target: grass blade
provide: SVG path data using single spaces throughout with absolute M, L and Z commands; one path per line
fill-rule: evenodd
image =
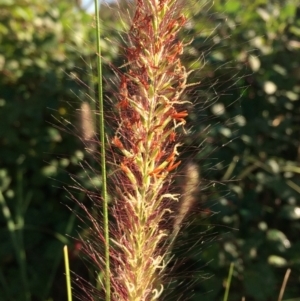
M 72 301 L 72 293 L 71 282 L 70 271 L 69 262 L 68 251 L 68 247 L 65 245 L 63 249 L 64 253 L 65 269 L 66 275 L 66 279 L 67 293 L 68 301 Z
M 228 277 L 226 282 L 226 286 L 224 296 L 223 301 L 227 301 L 228 299 L 230 287 L 233 274 L 234 267 L 234 263 L 231 263 L 230 266 Z
M 290 267 L 286 272 L 284 278 L 280 291 L 278 299 L 278 301 L 282 301 L 282 300 L 286 286 L 288 280 L 291 272 L 291 271 Z

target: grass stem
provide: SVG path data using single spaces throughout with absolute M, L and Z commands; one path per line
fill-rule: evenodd
M 234 269 L 234 264 L 233 261 L 230 265 L 230 267 L 227 280 L 226 279 L 226 284 L 224 296 L 223 301 L 228 301 L 229 292 L 232 278 Z
M 283 296 L 285 291 L 286 285 L 290 275 L 291 271 L 290 267 L 286 272 L 284 278 L 280 291 L 278 299 L 278 301 L 282 301 Z
M 67 293 L 68 301 L 72 301 L 72 293 L 71 282 L 70 271 L 69 262 L 68 251 L 68 247 L 65 245 L 63 249 L 64 253 L 65 270 L 66 274 L 66 279 Z
M 105 290 L 106 296 L 105 300 L 110 301 L 110 272 L 109 237 L 108 204 L 107 186 L 106 179 L 106 163 L 105 140 L 104 117 L 103 90 L 102 79 L 102 69 L 101 50 L 100 41 L 101 33 L 100 28 L 99 5 L 98 0 L 95 0 L 96 33 L 97 52 L 97 69 L 98 77 L 97 81 L 98 85 L 99 116 L 99 123 L 100 143 L 101 163 L 102 185 L 103 212 L 103 219 L 104 225 L 103 225 L 105 244 Z

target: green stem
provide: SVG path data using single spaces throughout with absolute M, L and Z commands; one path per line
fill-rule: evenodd
M 108 205 L 107 187 L 106 178 L 106 168 L 105 141 L 104 118 L 103 90 L 102 81 L 102 69 L 101 52 L 100 39 L 101 35 L 100 30 L 99 5 L 98 0 L 95 0 L 95 9 L 96 27 L 96 31 L 97 53 L 98 51 L 97 60 L 98 82 L 99 115 L 99 121 L 100 143 L 101 162 L 102 180 L 102 187 L 103 209 L 104 228 L 105 250 L 105 283 L 106 301 L 110 301 L 110 267 L 109 244 Z
M 70 271 L 69 262 L 68 251 L 68 247 L 65 245 L 63 249 L 64 253 L 65 269 L 66 275 L 66 279 L 67 291 L 68 301 L 72 301 L 72 295 L 71 282 Z
M 224 296 L 223 301 L 227 301 L 228 300 L 229 292 L 231 281 L 233 275 L 234 265 L 234 264 L 233 261 L 230 265 L 230 267 L 228 277 L 226 283 L 226 287 Z

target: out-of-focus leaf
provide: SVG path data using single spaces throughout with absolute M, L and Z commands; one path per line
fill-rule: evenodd
M 225 3 L 225 8 L 226 12 L 230 13 L 234 13 L 238 11 L 239 10 L 241 6 L 241 2 L 236 0 L 231 0 L 233 1 L 229 1 Z
M 271 229 L 267 231 L 267 240 L 273 243 L 275 243 L 278 248 L 279 251 L 283 251 L 282 252 L 291 247 L 291 243 L 288 239 L 284 233 L 276 229 Z
M 8 188 L 11 181 L 11 179 L 8 175 L 8 173 L 6 169 L 0 169 L 0 190 L 3 192 L 4 191 Z
M 279 267 L 283 267 L 287 265 L 287 260 L 284 258 L 276 255 L 272 255 L 268 257 L 268 263 L 273 266 Z
M 295 206 L 291 205 L 285 205 L 281 210 L 280 215 L 285 219 L 292 220 L 296 220 L 300 219 L 300 207 Z
M 0 5 L 4 5 L 3 6 L 5 5 L 8 6 L 14 4 L 15 1 L 13 0 L 0 0 Z

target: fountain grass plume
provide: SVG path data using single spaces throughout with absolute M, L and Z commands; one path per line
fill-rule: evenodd
M 113 214 L 116 221 L 116 227 L 112 241 L 111 257 L 113 268 L 111 272 L 112 294 L 113 300 L 126 301 L 158 300 L 163 291 L 162 278 L 167 263 L 165 259 L 167 250 L 164 246 L 167 240 L 169 232 L 167 226 L 172 210 L 172 202 L 178 202 L 178 195 L 173 193 L 170 188 L 171 180 L 170 173 L 178 167 L 180 163 L 178 159 L 180 143 L 177 138 L 177 129 L 185 124 L 188 113 L 184 108 L 185 102 L 182 97 L 187 84 L 188 73 L 180 60 L 180 56 L 183 52 L 184 42 L 177 40 L 177 34 L 186 22 L 186 17 L 179 11 L 182 7 L 180 2 L 176 0 L 136 0 L 135 5 L 135 11 L 128 34 L 126 52 L 126 71 L 120 75 L 120 81 L 115 108 L 117 112 L 118 127 L 110 143 L 118 150 L 119 155 L 115 155 L 115 166 L 117 166 L 115 177 L 116 190 Z
M 111 208 L 112 221 L 109 226 L 108 215 L 108 203 L 106 191 L 105 156 L 105 134 L 100 133 L 102 178 L 104 182 L 102 197 L 92 193 L 88 195 L 96 206 L 100 204 L 103 209 L 103 221 L 81 204 L 93 226 L 92 240 L 84 242 L 85 252 L 103 273 L 99 280 L 106 295 L 106 300 L 127 301 L 153 301 L 159 299 L 164 289 L 163 282 L 164 274 L 170 253 L 170 241 L 174 219 L 173 210 L 180 197 L 172 188 L 172 176 L 181 162 L 178 158 L 181 146 L 179 130 L 185 125 L 188 114 L 186 107 L 187 102 L 183 95 L 186 88 L 189 73 L 181 63 L 180 57 L 186 44 L 178 39 L 178 33 L 186 22 L 186 16 L 182 13 L 183 3 L 178 0 L 138 0 L 134 2 L 135 12 L 131 18 L 124 51 L 127 61 L 116 73 L 119 81 L 113 106 L 117 126 L 108 144 L 108 148 L 112 150 L 114 172 L 112 178 L 114 189 L 111 194 L 113 202 Z M 99 21 L 97 12 L 97 26 L 98 70 L 100 131 L 104 130 L 101 74 Z M 87 291 L 90 301 L 98 298 L 99 292 L 87 284 Z

